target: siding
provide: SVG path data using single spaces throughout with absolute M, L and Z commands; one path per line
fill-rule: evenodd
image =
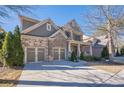
M 43 25 L 27 33 L 29 35 L 39 36 L 43 37 L 47 37 L 51 35 L 57 31 L 51 24 L 51 31 L 47 31 L 46 26 L 47 23 Z
M 22 30 L 24 30 L 29 27 L 35 25 L 36 23 L 24 20 L 23 19 Z

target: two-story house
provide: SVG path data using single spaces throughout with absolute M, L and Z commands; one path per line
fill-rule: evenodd
M 56 25 L 51 19 L 41 20 L 43 21 L 33 19 L 28 17 L 22 16 L 20 16 L 21 23 L 22 29 L 21 35 L 22 43 L 25 54 L 25 63 L 30 62 L 50 61 L 57 60 L 67 60 L 70 56 L 73 50 L 77 55 L 79 57 L 81 52 L 85 52 L 90 55 L 92 55 L 92 47 L 90 43 L 84 43 L 83 40 L 83 33 L 80 27 L 75 20 L 72 20 L 65 25 L 61 27 Z

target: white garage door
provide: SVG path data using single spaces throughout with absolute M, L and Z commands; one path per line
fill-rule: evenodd
M 45 59 L 45 49 L 43 48 L 38 48 L 38 61 L 44 61 Z
M 53 58 L 54 56 L 54 60 L 61 60 L 65 59 L 65 49 L 60 48 L 56 48 L 56 50 L 55 48 L 53 52 L 54 54 Z
M 65 49 L 60 49 L 60 60 L 66 59 L 65 58 Z
M 27 48 L 27 62 L 35 62 L 35 48 Z
M 54 49 L 54 60 L 58 60 L 59 58 L 59 49 Z

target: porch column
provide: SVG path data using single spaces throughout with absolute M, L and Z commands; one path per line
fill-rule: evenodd
M 77 52 L 78 56 L 79 58 L 81 53 L 80 47 L 80 44 L 78 44 L 77 49 L 79 50 L 77 51 L 78 53 Z
M 92 44 L 90 44 L 90 54 L 92 57 L 93 53 L 92 48 Z
M 58 49 L 59 57 L 59 62 L 60 60 L 60 48 Z
M 24 50 L 24 62 L 26 65 L 27 61 L 27 47 L 25 47 Z
M 71 43 L 72 42 L 68 41 L 68 57 L 70 57 L 71 51 Z
M 35 51 L 35 62 L 38 62 L 38 48 L 36 46 Z

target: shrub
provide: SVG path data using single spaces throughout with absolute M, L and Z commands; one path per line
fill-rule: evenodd
M 87 55 L 88 56 L 84 56 L 84 60 L 87 61 L 100 61 L 101 59 L 101 57 L 99 57 Z
M 5 64 L 3 62 L 2 50 L 0 50 L 0 64 L 3 64 L 1 65 Z
M 82 51 L 80 55 L 80 60 L 84 60 L 84 53 Z
M 121 55 L 124 56 L 124 47 L 122 47 L 120 51 Z
M 101 57 L 107 59 L 109 58 L 109 54 L 107 46 L 105 46 L 102 51 L 101 53 Z
M 73 53 L 72 51 L 70 60 L 74 62 L 78 61 L 77 60 L 77 57 L 74 51 Z
M 101 59 L 101 57 L 97 57 L 93 56 L 93 60 L 96 61 L 100 61 Z
M 119 50 L 117 48 L 116 55 L 116 56 L 120 56 Z
M 85 56 L 84 55 L 84 60 L 87 61 L 93 61 L 94 59 L 94 57 L 89 55 Z

